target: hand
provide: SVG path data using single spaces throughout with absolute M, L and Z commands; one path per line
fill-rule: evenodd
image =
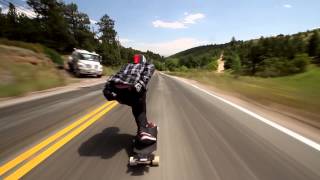
M 138 83 L 137 82 L 134 86 L 137 92 L 141 92 L 143 86 L 141 85 L 143 84 Z

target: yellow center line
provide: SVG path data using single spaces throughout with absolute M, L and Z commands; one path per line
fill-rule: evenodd
M 49 137 L 38 144 L 29 149 L 16 157 L 0 167 L 0 176 L 2 175 L 11 169 L 16 166 L 20 163 L 27 159 L 40 150 L 46 146 L 62 136 L 88 119 L 112 103 L 112 101 L 109 101 L 104 104 L 88 114 L 87 114 L 76 121 L 70 125 L 66 127 L 54 134 Z
M 14 172 L 5 178 L 3 179 L 6 180 L 16 180 L 22 177 L 23 176 L 43 161 L 56 151 L 75 137 L 96 121 L 106 113 L 109 111 L 119 103 L 115 102 L 114 103 L 104 110 L 100 112 L 93 117 L 89 120 L 72 131 L 64 137 L 57 142 L 41 153 L 35 157 L 19 168 Z

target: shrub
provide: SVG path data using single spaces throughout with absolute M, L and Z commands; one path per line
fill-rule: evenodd
M 240 57 L 236 54 L 235 54 L 232 59 L 232 62 L 231 67 L 233 71 L 233 73 L 239 75 L 241 72 L 242 67 L 241 64 Z
M 189 69 L 185 66 L 182 66 L 180 67 L 176 70 L 183 72 L 187 72 L 188 70 Z
M 297 70 L 292 72 L 295 73 L 305 72 L 307 67 L 310 63 L 311 62 L 311 58 L 306 54 L 296 54 L 294 58 L 291 63 L 292 63 L 292 65 L 296 68 L 294 69 Z
M 218 67 L 217 61 L 215 60 L 213 61 L 212 61 L 204 67 L 206 68 L 204 69 L 208 70 L 212 70 L 213 71 L 217 69 Z
M 175 59 L 174 58 L 170 59 L 167 59 L 165 62 L 166 68 L 170 69 L 169 70 L 169 71 L 173 71 L 178 67 L 178 63 L 179 59 Z
M 306 54 L 297 54 L 293 59 L 281 58 L 278 57 L 268 58 L 264 60 L 263 61 L 259 67 L 257 72 L 256 75 L 259 76 L 266 77 L 270 77 L 283 76 L 293 74 L 300 73 L 305 71 L 310 62 L 310 57 Z
M 44 48 L 44 52 L 52 61 L 53 62 L 60 67 L 63 67 L 64 62 L 62 58 L 59 53 L 52 49 L 48 48 Z

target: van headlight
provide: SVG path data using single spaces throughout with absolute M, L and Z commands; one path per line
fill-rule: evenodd
M 77 63 L 77 64 L 79 68 L 80 69 L 81 69 L 85 68 L 85 64 L 81 63 Z

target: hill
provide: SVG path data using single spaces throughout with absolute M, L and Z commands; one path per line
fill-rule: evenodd
M 4 97 L 20 95 L 24 94 L 28 92 L 46 89 L 63 85 L 67 84 L 67 80 L 62 71 L 57 69 L 57 65 L 49 58 L 47 54 L 32 51 L 32 50 L 19 47 L 0 44 L 0 61 L 1 59 L 0 68 L 0 97 Z
M 256 39 L 245 41 L 237 41 L 234 37 L 229 43 L 201 46 L 189 49 L 178 53 L 167 58 L 168 69 L 173 70 L 179 70 L 180 67 L 204 69 L 208 69 L 208 65 L 217 59 L 222 54 L 224 55 L 225 65 L 225 69 L 231 69 L 236 73 L 243 75 L 251 75 L 269 77 L 281 76 L 303 72 L 309 63 L 320 63 L 320 29 L 313 29 L 315 30 L 289 35 L 280 35 L 272 37 L 261 37 L 260 39 Z

